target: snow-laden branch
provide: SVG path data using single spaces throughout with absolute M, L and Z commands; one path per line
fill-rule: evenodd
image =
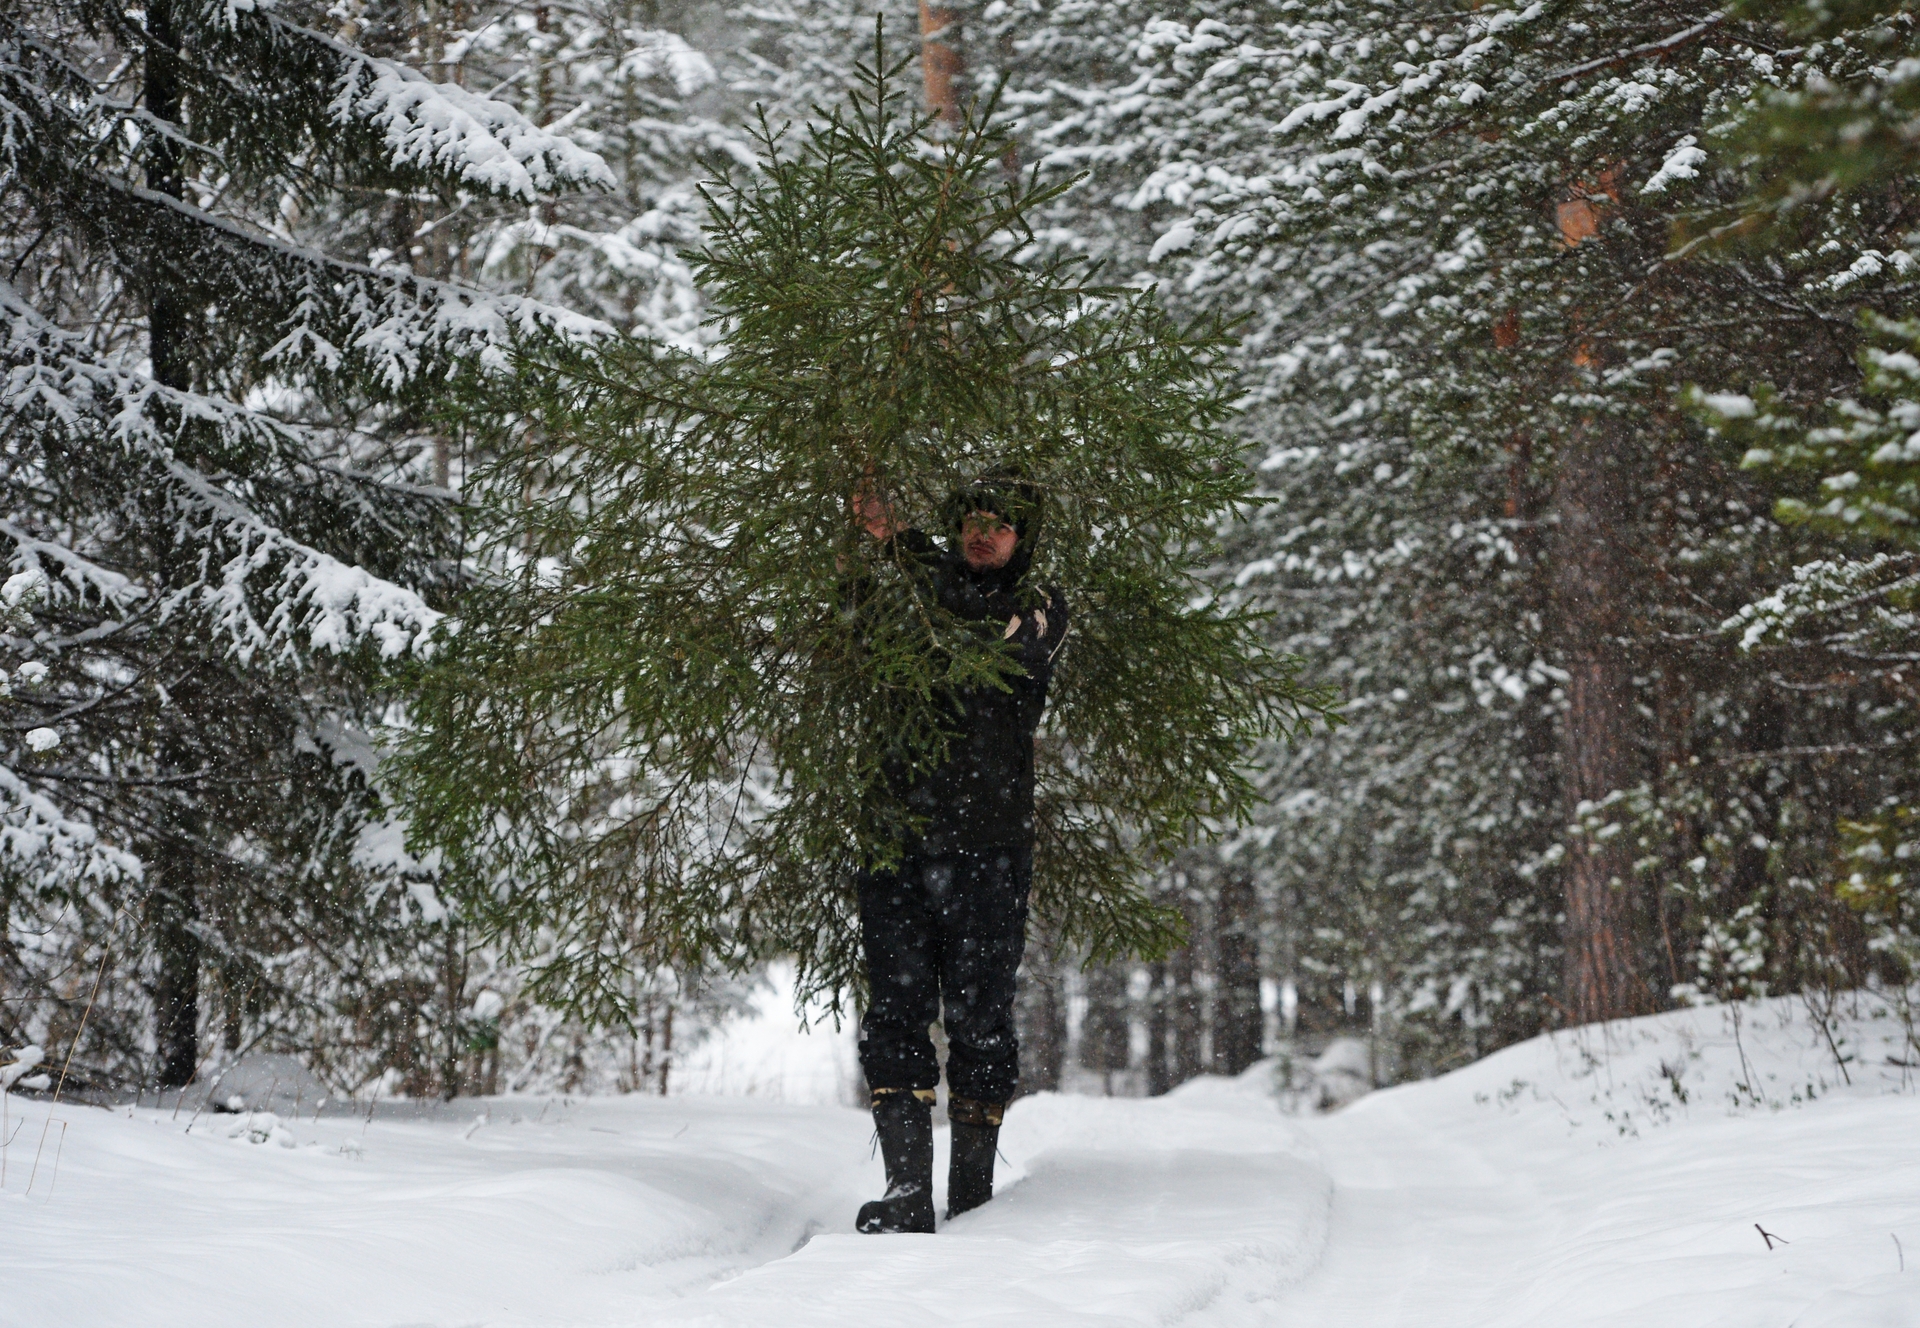
M 371 638 L 383 658 L 394 658 L 425 645 L 429 632 L 442 616 L 415 593 L 284 535 L 211 480 L 172 458 L 166 467 L 174 483 L 173 497 L 183 519 L 200 519 L 197 531 L 204 541 L 200 579 L 174 599 L 196 602 L 243 661 L 259 653 L 288 657 L 302 637 L 310 650 L 342 654 Z M 256 602 L 263 593 L 270 608 L 263 617 Z
M 125 612 L 146 595 L 144 589 L 124 575 L 83 556 L 67 546 L 38 538 L 11 521 L 0 519 L 0 535 L 13 541 L 15 550 L 11 566 L 13 574 L 29 573 L 52 595 L 67 593 L 96 598 L 117 612 Z M 5 408 L 5 398 L 0 397 L 0 408 Z
M 222 399 L 174 389 L 97 359 L 82 338 L 44 320 L 12 289 L 0 284 L 0 411 L 16 466 L 35 449 L 22 443 L 56 432 L 80 448 L 110 446 L 112 455 L 93 457 L 95 469 L 170 515 L 178 538 L 199 549 L 197 578 L 166 593 L 164 608 L 196 607 L 243 660 L 262 653 L 286 659 L 306 650 L 342 653 L 370 639 L 387 659 L 419 647 L 440 615 L 411 590 L 395 585 L 286 535 L 222 484 L 179 459 L 173 444 L 190 424 L 210 426 L 231 442 L 283 443 L 291 427 Z M 13 566 L 61 579 L 78 592 L 90 591 L 118 609 L 152 592 L 65 544 L 23 528 L 17 521 L 0 520 L 0 533 L 14 542 Z
M 342 74 L 329 110 L 339 123 L 363 122 L 378 130 L 394 165 L 446 173 L 467 185 L 526 202 L 570 187 L 614 188 L 616 183 L 612 171 L 598 155 L 528 120 L 513 107 L 455 84 L 434 82 L 407 66 L 368 56 L 323 35 L 302 30 L 307 39 L 329 43 L 342 62 Z
M 1920 573 L 1915 573 L 1911 555 L 1878 554 L 1868 558 L 1821 559 L 1794 568 L 1791 580 L 1769 595 L 1747 604 L 1720 624 L 1722 634 L 1738 636 L 1741 650 L 1749 651 L 1764 643 L 1788 643 L 1795 628 L 1810 619 L 1889 601 L 1896 602 L 1920 585 Z
M 1724 11 L 1714 11 L 1703 19 L 1664 38 L 1550 72 L 1540 78 L 1539 83 L 1548 84 L 1576 78 L 1636 60 L 1667 53 L 1705 34 L 1726 20 Z
M 474 190 L 531 204 L 554 193 L 584 188 L 613 189 L 617 179 L 604 159 L 554 129 L 537 126 L 511 105 L 452 83 L 436 82 L 404 64 L 370 55 L 328 34 L 288 22 L 265 6 L 214 3 L 173 17 L 186 25 L 180 55 L 197 70 L 202 97 L 211 98 L 209 124 L 266 113 L 279 115 L 290 141 L 340 132 L 367 132 L 390 166 L 440 177 Z M 107 117 L 137 122 L 141 135 L 168 135 L 192 147 L 177 127 L 153 118 L 142 108 L 111 102 L 85 72 L 65 63 L 22 31 L 0 20 L 0 76 L 0 86 L 0 159 L 18 152 L 35 121 Z M 274 88 L 257 83 L 243 70 L 289 62 L 306 76 L 302 86 Z M 59 88 L 59 97 L 50 97 L 47 79 Z
M 515 338 L 550 333 L 581 340 L 616 335 L 611 324 L 536 300 L 488 293 L 411 274 L 331 259 L 317 251 L 251 232 L 169 196 L 97 177 L 89 182 L 88 201 L 107 222 L 128 260 L 178 266 L 193 258 L 192 281 L 214 298 L 277 309 L 281 336 L 263 356 L 291 367 L 303 360 L 332 373 L 359 368 L 371 374 L 386 391 L 397 391 L 422 377 L 449 373 L 455 362 L 472 356 L 489 369 L 505 368 L 507 348 Z
M 631 39 L 635 44 L 619 59 L 617 77 L 637 81 L 663 75 L 670 79 L 679 95 L 688 96 L 718 81 L 719 76 L 710 59 L 676 33 L 657 29 L 640 29 L 632 32 Z
M 42 884 L 85 881 L 102 882 L 119 879 L 139 880 L 144 873 L 140 860 L 125 851 L 102 842 L 93 826 L 68 816 L 54 801 L 33 789 L 17 772 L 0 764 L 0 861 L 21 868 L 29 868 Z
M 1691 133 L 1681 137 L 1659 167 L 1642 187 L 1642 195 L 1663 192 L 1673 180 L 1693 179 L 1700 173 L 1698 168 L 1708 160 L 1707 152 L 1697 146 L 1697 137 Z
M 304 358 L 325 371 L 366 374 L 389 391 L 453 368 L 451 362 L 475 356 L 493 366 L 502 365 L 507 342 L 538 330 L 576 338 L 611 334 L 610 325 L 536 300 L 481 292 L 397 271 L 338 261 L 316 251 L 260 233 L 183 201 L 93 170 L 70 171 L 60 164 L 86 152 L 97 135 L 70 98 L 50 97 L 11 59 L 0 59 L 0 161 L 38 196 L 37 206 L 75 221 L 125 269 L 164 278 L 185 298 L 221 306 L 247 306 L 278 333 L 269 358 Z M 605 171 L 597 156 L 567 157 L 557 145 L 566 141 L 533 129 L 542 139 L 495 146 L 535 183 L 561 181 L 569 171 Z M 466 144 L 468 166 L 479 172 L 492 152 L 460 138 L 448 119 L 441 140 L 423 136 L 412 150 L 452 152 L 456 139 Z M 364 59 L 336 42 L 340 58 Z M 438 98 L 447 85 L 421 83 Z M 414 102 L 423 115 L 429 101 Z
M 196 13 L 175 15 L 192 30 L 184 48 L 189 58 L 218 50 L 229 60 L 303 64 L 316 85 L 299 91 L 325 104 L 299 110 L 310 133 L 328 125 L 373 131 L 391 166 L 442 175 L 470 188 L 530 203 L 544 195 L 571 189 L 616 187 L 613 172 L 599 156 L 552 129 L 535 125 L 512 106 L 454 83 L 435 82 L 408 65 L 374 56 L 334 36 L 288 20 L 267 0 L 201 0 Z M 260 91 L 226 78 L 226 90 L 259 97 Z

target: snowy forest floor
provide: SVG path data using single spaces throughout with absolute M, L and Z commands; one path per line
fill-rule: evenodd
M 1017 1102 L 1004 1129 L 999 1198 L 928 1237 L 854 1235 L 853 1212 L 883 1187 L 865 1115 L 847 1108 L 716 1097 L 470 1100 L 278 1117 L 58 1106 L 15 1098 L 0 1212 L 0 1324 L 162 1328 L 665 1324 L 734 1328 L 823 1324 L 1140 1325 L 1714 1325 L 1873 1328 L 1920 1325 L 1920 1089 L 1896 1023 L 1866 997 L 1844 1009 L 1838 1035 L 1846 1076 L 1798 1001 L 1768 1001 L 1740 1012 L 1713 1007 L 1533 1040 L 1440 1079 L 1378 1092 L 1329 1117 L 1291 1118 L 1277 1110 L 1271 1065 L 1145 1100 L 1043 1094 Z

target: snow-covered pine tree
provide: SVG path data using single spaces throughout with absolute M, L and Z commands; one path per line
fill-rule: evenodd
M 848 502 L 861 486 L 882 486 L 911 523 L 941 530 L 951 494 L 983 473 L 1011 468 L 1043 506 L 1035 580 L 1062 585 L 1077 609 L 1042 739 L 1035 909 L 1096 953 L 1160 947 L 1169 922 L 1140 892 L 1140 861 L 1244 807 L 1246 743 L 1309 722 L 1323 702 L 1259 636 L 1254 618 L 1222 610 L 1192 577 L 1220 515 L 1246 491 L 1234 441 L 1216 428 L 1227 402 L 1214 331 L 1174 324 L 1142 292 L 1090 284 L 1075 263 L 1032 258 L 1028 219 L 1051 195 L 1005 178 L 1002 141 L 976 123 L 937 140 L 876 63 L 834 115 L 782 142 L 768 132 L 760 175 L 731 177 L 717 195 L 696 269 L 716 312 L 720 354 L 690 357 L 627 341 L 574 350 L 528 345 L 517 395 L 479 394 L 467 420 L 505 422 L 488 486 L 494 579 L 466 600 L 461 627 L 425 674 L 407 777 L 421 842 L 435 844 L 503 935 L 552 928 L 573 942 L 543 969 L 544 990 L 595 1016 L 620 1016 L 613 976 L 627 965 L 796 952 L 805 988 L 857 987 L 857 946 L 850 923 L 850 871 L 896 850 L 906 819 L 886 772 L 939 759 L 948 689 L 1000 677 L 1005 646 L 922 601 L 910 565 L 858 532 Z M 848 615 L 849 586 L 858 584 L 864 630 Z
M 1496 516 L 1510 496 L 1506 461 L 1495 462 L 1477 493 L 1416 484 L 1422 463 L 1403 433 L 1373 428 L 1341 391 L 1309 391 L 1320 373 L 1349 390 L 1369 371 L 1366 357 L 1348 353 L 1338 330 L 1316 327 L 1311 273 L 1390 264 L 1391 254 L 1340 253 L 1337 237 L 1299 241 L 1298 257 L 1195 285 L 1174 279 L 1178 249 L 1159 242 L 1206 173 L 1202 147 L 1265 152 L 1272 125 L 1239 105 L 1187 99 L 1139 38 L 1148 19 L 1220 17 L 1221 6 L 1006 6 L 991 33 L 1026 160 L 1055 180 L 1088 169 L 1092 178 L 1049 208 L 1046 239 L 1098 257 L 1135 281 L 1156 282 L 1173 309 L 1246 318 L 1239 365 L 1249 396 L 1236 426 L 1249 442 L 1264 505 L 1230 528 L 1218 576 L 1228 595 L 1248 595 L 1272 612 L 1276 645 L 1311 658 L 1351 701 L 1346 724 L 1261 753 L 1262 823 L 1168 876 L 1169 888 L 1211 930 L 1216 891 L 1251 862 L 1264 907 L 1262 962 L 1300 994 L 1299 1029 L 1311 1040 L 1350 1030 L 1349 992 L 1383 983 L 1399 1005 L 1431 999 L 1431 1011 L 1402 1031 L 1417 1042 L 1431 1020 L 1443 1034 L 1414 1064 L 1526 1035 L 1550 1014 L 1538 997 L 1555 963 L 1551 902 L 1542 890 L 1501 870 L 1517 845 L 1540 842 L 1552 777 L 1540 756 L 1541 719 L 1498 687 L 1516 653 L 1512 620 L 1528 608 L 1512 568 L 1468 522 Z M 1208 1019 L 1193 983 L 1213 981 L 1211 945 L 1157 969 L 1145 1017 L 1159 1088 L 1198 1072 Z M 1435 841 L 1456 845 L 1456 856 L 1436 859 L 1427 849 Z
M 1892 232 L 1872 239 L 1828 285 L 1871 284 L 1860 316 L 1867 343 L 1859 351 L 1861 382 L 1841 385 L 1817 411 L 1784 399 L 1769 382 L 1734 381 L 1734 392 L 1694 389 L 1691 402 L 1705 423 L 1746 448 L 1743 465 L 1781 488 L 1774 514 L 1783 523 L 1829 536 L 1824 555 L 1796 566 L 1790 581 L 1745 607 L 1725 628 L 1762 656 L 1831 656 L 1858 680 L 1882 690 L 1896 689 L 1910 667 L 1920 623 L 1912 608 L 1920 570 L 1920 358 L 1920 322 L 1913 318 L 1911 277 L 1920 261 L 1911 234 Z M 1751 262 L 1771 248 L 1802 249 L 1834 232 L 1849 233 L 1859 196 L 1869 190 L 1900 198 L 1910 186 L 1916 164 L 1913 129 L 1920 116 L 1920 82 L 1913 78 L 1920 34 L 1911 12 L 1883 3 L 1751 5 L 1808 44 L 1839 48 L 1815 75 L 1760 92 L 1709 140 L 1747 168 L 1750 190 L 1744 198 L 1691 220 L 1683 241 Z M 1880 803 L 1842 810 L 1838 894 L 1860 911 L 1888 987 L 1904 1002 L 1920 966 L 1920 881 L 1905 865 L 1920 852 L 1911 797 L 1879 788 Z M 1912 718 L 1906 707 L 1883 707 L 1878 715 L 1885 728 L 1862 736 L 1893 753 L 1912 747 Z
M 1793 563 L 1803 537 L 1766 519 L 1764 497 L 1681 411 L 1677 386 L 1737 367 L 1778 366 L 1781 389 L 1816 401 L 1851 358 L 1850 270 L 1890 215 L 1865 200 L 1829 223 L 1831 244 L 1736 265 L 1667 257 L 1675 224 L 1742 195 L 1738 162 L 1705 157 L 1710 130 L 1761 89 L 1847 66 L 1853 46 L 1794 51 L 1765 17 L 1585 4 L 1375 11 L 1306 4 L 1197 6 L 1160 11 L 1120 42 L 1054 21 L 1072 6 L 1030 12 L 1015 51 L 1062 50 L 1083 61 L 1081 81 L 1027 68 L 1011 101 L 1030 115 L 1022 139 L 1096 171 L 1086 206 L 1049 232 L 1101 252 L 1103 233 L 1140 252 L 1120 213 L 1148 219 L 1175 307 L 1243 315 L 1252 398 L 1242 426 L 1266 453 L 1261 476 L 1279 502 L 1248 525 L 1239 584 L 1276 610 L 1284 641 L 1350 685 L 1350 726 L 1278 756 L 1264 834 L 1247 845 L 1266 859 L 1270 897 L 1302 903 L 1275 919 L 1307 964 L 1379 981 L 1426 1065 L 1559 1019 L 1642 1008 L 1689 981 L 1721 924 L 1746 907 L 1762 917 L 1767 980 L 1792 985 L 1832 961 L 1862 962 L 1810 872 L 1850 791 L 1908 777 L 1881 763 L 1843 770 L 1815 753 L 1859 735 L 1858 699 L 1810 657 L 1785 676 L 1738 656 L 1718 625 Z M 1568 913 L 1565 978 L 1552 972 L 1556 912 Z
M 1677 18 L 1667 10 L 1574 5 L 1483 12 L 1455 21 L 1436 12 L 1306 31 L 1265 69 L 1296 88 L 1276 106 L 1277 125 L 1311 148 L 1272 176 L 1273 193 L 1212 209 L 1212 262 L 1256 254 L 1291 225 L 1342 235 L 1344 249 L 1396 252 L 1407 268 L 1384 286 L 1329 283 L 1328 298 L 1357 298 L 1384 334 L 1398 321 L 1423 340 L 1394 356 L 1409 388 L 1386 402 L 1426 451 L 1472 460 L 1529 450 L 1521 480 L 1537 494 L 1540 656 L 1564 674 L 1555 737 L 1562 808 L 1577 828 L 1559 840 L 1568 953 L 1563 1002 L 1574 1020 L 1639 1009 L 1692 978 L 1684 937 L 1708 940 L 1743 908 L 1768 918 L 1765 963 L 1772 982 L 1792 985 L 1829 960 L 1802 945 L 1834 925 L 1830 902 L 1810 887 L 1808 860 L 1830 836 L 1837 792 L 1898 774 L 1885 768 L 1832 769 L 1794 757 L 1856 728 L 1851 705 L 1806 674 L 1783 680 L 1732 656 L 1715 629 L 1728 606 L 1795 557 L 1792 536 L 1759 517 L 1758 496 L 1675 407 L 1679 378 L 1768 364 L 1798 396 L 1823 394 L 1851 352 L 1835 256 L 1886 220 L 1873 205 L 1828 219 L 1825 249 L 1758 266 L 1699 262 L 1669 248 L 1676 220 L 1741 190 L 1739 171 L 1713 168 L 1699 144 L 1730 109 L 1772 83 L 1852 61 L 1845 48 L 1783 69 L 1772 25 L 1711 10 Z M 1657 842 L 1623 832 L 1636 821 L 1607 808 L 1637 788 L 1648 809 L 1635 816 L 1686 828 Z M 1660 887 L 1635 901 L 1636 874 Z
M 326 199 L 424 192 L 520 200 L 610 181 L 604 162 L 499 103 L 364 53 L 320 6 L 164 0 L 137 7 L 44 0 L 0 14 L 0 207 L 6 216 L 4 533 L 9 541 L 9 722 L 5 755 L 8 939 L 0 1037 L 63 1041 L 88 1028 L 77 1063 L 88 1079 L 185 1084 L 205 1059 L 199 1036 L 217 994 L 229 1044 L 304 1028 L 334 1054 L 380 1028 L 396 971 L 418 971 L 416 921 L 440 910 L 429 886 L 392 850 L 367 730 L 383 707 L 374 667 L 410 653 L 430 629 L 456 553 L 446 499 L 423 462 L 418 410 L 455 365 L 486 357 L 516 332 L 594 326 L 558 310 L 333 257 L 275 230 Z M 296 984 L 319 973 L 356 993 L 316 1023 Z

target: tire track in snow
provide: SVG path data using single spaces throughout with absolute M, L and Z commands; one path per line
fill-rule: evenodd
M 1196 1323 L 1227 1326 L 1270 1323 L 1279 1297 L 1317 1264 L 1326 1240 L 1331 1186 L 1297 1131 L 1258 1086 L 1212 1079 L 1154 1101 L 1035 1096 L 1015 1105 L 1002 1138 L 1013 1172 L 992 1204 L 945 1225 L 936 1237 L 823 1234 L 789 1257 L 763 1265 L 684 1304 L 666 1321 L 717 1328 L 774 1322 L 796 1325 L 918 1321 L 1068 1328 Z
M 1373 1328 L 1483 1328 L 1494 1317 L 1489 1303 L 1511 1287 L 1489 1273 L 1530 1260 L 1559 1240 L 1563 1224 L 1547 1205 L 1519 1155 L 1493 1156 L 1432 1125 L 1401 1093 L 1375 1094 L 1335 1115 L 1302 1123 L 1314 1153 L 1330 1176 L 1333 1197 L 1325 1256 L 1318 1267 L 1285 1295 L 1280 1307 L 1287 1322 L 1343 1324 Z

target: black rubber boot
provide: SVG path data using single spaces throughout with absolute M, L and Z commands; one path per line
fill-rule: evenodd
M 933 1145 L 931 1112 L 934 1095 L 931 1091 L 875 1089 L 872 1110 L 889 1185 L 885 1198 L 864 1204 L 859 1211 L 856 1226 L 861 1233 L 934 1233 L 935 1219 L 932 1191 Z
M 1005 1104 L 989 1104 L 958 1097 L 949 1100 L 949 1115 L 952 1125 L 947 1218 L 951 1218 L 985 1204 L 993 1196 L 993 1173 L 997 1151 L 997 1140 Z

